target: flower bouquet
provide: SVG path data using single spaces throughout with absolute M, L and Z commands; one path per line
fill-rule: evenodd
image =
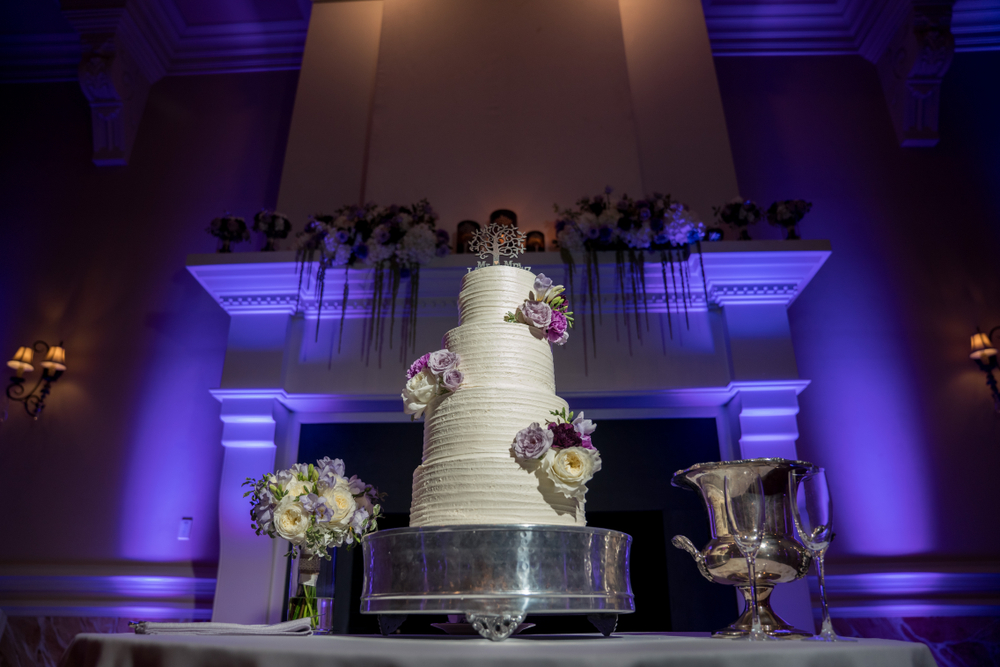
M 412 364 L 407 372 L 407 381 L 401 396 L 404 402 L 404 413 L 410 415 L 413 420 L 420 418 L 430 402 L 433 398 L 456 391 L 464 381 L 464 375 L 458 368 L 461 360 L 459 355 L 446 349 L 442 349 L 422 356 Z
M 637 201 L 623 194 L 616 202 L 611 199 L 612 188 L 606 187 L 604 193 L 578 200 L 575 209 L 560 210 L 557 204 L 556 240 L 569 274 L 568 283 L 572 291 L 574 267 L 573 253 L 584 252 L 586 259 L 588 300 L 592 331 L 596 329 L 595 310 L 597 319 L 601 317 L 601 289 L 596 252 L 611 250 L 616 252 L 616 281 L 624 302 L 625 323 L 631 354 L 631 336 L 630 305 L 634 315 L 636 336 L 641 342 L 642 332 L 638 305 L 641 296 L 648 331 L 648 306 L 645 286 L 644 253 L 656 253 L 660 259 L 665 293 L 668 285 L 668 267 L 675 292 L 681 295 L 687 321 L 687 309 L 690 298 L 690 278 L 686 268 L 691 246 L 696 246 L 700 252 L 700 241 L 705 235 L 705 228 L 688 207 L 666 195 L 655 193 L 649 197 Z M 668 307 L 668 324 L 672 339 L 672 324 Z M 584 330 L 584 348 L 586 364 L 586 334 Z M 631 299 L 625 298 L 631 291 Z
M 329 548 L 341 546 L 350 548 L 359 543 L 362 537 L 377 530 L 377 518 L 382 515 L 380 502 L 384 495 L 355 476 L 346 478 L 343 460 L 326 457 L 313 464 L 296 463 L 290 469 L 263 475 L 260 479 L 248 478 L 243 485 L 252 488 L 243 495 L 251 498 L 251 525 L 256 534 L 287 540 L 292 547 L 287 553 L 292 557 L 301 556 L 297 592 L 289 602 L 289 619 L 310 617 L 316 628 L 320 613 L 316 591 L 320 559 L 331 559 Z
M 536 422 L 518 432 L 515 437 L 511 450 L 516 460 L 525 468 L 532 471 L 540 470 L 553 482 L 557 490 L 567 497 L 582 499 L 587 491 L 586 483 L 601 469 L 601 459 L 598 451 L 591 442 L 591 435 L 597 428 L 591 420 L 585 418 L 582 411 L 574 418 L 574 412 L 567 413 L 565 409 L 558 411 L 551 411 L 556 420 L 547 420 L 547 426 L 543 428 Z
M 314 215 L 296 241 L 297 260 L 300 265 L 300 278 L 314 260 L 318 260 L 316 290 L 322 305 L 326 271 L 331 268 L 364 266 L 373 270 L 374 285 L 371 309 L 367 323 L 366 363 L 373 347 L 380 354 L 385 335 L 385 319 L 388 314 L 390 346 L 393 333 L 398 292 L 401 280 L 409 278 L 409 292 L 404 302 L 404 315 L 400 330 L 402 355 L 415 344 L 416 326 L 416 305 L 419 287 L 419 268 L 434 258 L 450 253 L 448 232 L 436 229 L 437 214 L 425 199 L 409 206 L 343 206 L 331 215 Z M 339 352 L 349 290 L 345 273 L 338 346 Z
M 276 251 L 275 240 L 287 238 L 291 230 L 291 224 L 288 218 L 281 214 L 264 209 L 254 215 L 253 231 L 260 232 L 264 234 L 266 241 L 262 251 Z
M 249 232 L 243 218 L 226 213 L 226 215 L 213 219 L 206 230 L 213 236 L 221 240 L 221 244 L 218 250 L 219 253 L 227 253 L 231 252 L 231 244 L 248 241 L 250 240 Z
M 778 201 L 771 204 L 766 213 L 768 222 L 773 225 L 783 227 L 787 230 L 786 240 L 796 240 L 801 238 L 797 232 L 796 226 L 811 209 L 812 203 L 801 199 Z
M 737 197 L 728 203 L 718 207 L 713 207 L 713 213 L 720 222 L 731 225 L 740 230 L 739 240 L 752 240 L 746 227 L 759 221 L 763 218 L 763 211 L 755 202 Z

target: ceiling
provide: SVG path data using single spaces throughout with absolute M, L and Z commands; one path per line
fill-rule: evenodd
M 76 79 L 80 53 L 79 37 L 62 9 L 125 6 L 144 39 L 155 44 L 159 72 L 169 75 L 292 69 L 299 68 L 312 5 L 308 0 L 66 0 L 0 0 L 0 81 L 47 81 Z M 906 16 L 911 0 L 702 0 L 714 55 L 718 56 L 859 54 L 877 61 Z M 956 0 L 952 14 L 957 51 L 1000 49 L 1000 0 Z

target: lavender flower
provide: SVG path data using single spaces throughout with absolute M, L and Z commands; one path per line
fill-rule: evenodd
M 322 459 L 318 460 L 315 467 L 320 470 L 321 475 L 328 470 L 340 477 L 343 477 L 345 473 L 345 466 L 343 460 L 339 459 L 331 459 L 327 456 Z
M 350 524 L 354 529 L 357 534 L 361 535 L 365 521 L 369 518 L 369 513 L 365 508 L 359 507 L 354 513 L 351 518 Z
M 573 419 L 572 423 L 574 430 L 582 436 L 588 436 L 596 430 L 596 426 L 591 419 L 585 419 L 583 410 Z
M 407 372 L 407 380 L 410 380 L 419 373 L 427 366 L 430 355 L 429 352 L 415 361 Z
M 552 309 L 548 304 L 538 301 L 526 300 L 517 310 L 517 316 L 519 321 L 540 329 L 544 330 L 549 326 L 552 316 Z
M 541 428 L 536 422 L 518 432 L 515 437 L 513 445 L 513 450 L 516 457 L 520 459 L 539 459 L 549 450 L 553 443 L 553 431 Z
M 302 506 L 305 511 L 315 516 L 317 523 L 328 523 L 333 517 L 333 513 L 327 504 L 325 499 L 315 494 L 308 494 L 301 499 Z
M 464 376 L 462 372 L 456 369 L 449 369 L 443 373 L 441 380 L 443 387 L 449 391 L 455 392 L 460 387 L 464 380 Z
M 361 495 L 365 490 L 367 486 L 357 475 L 353 475 L 348 481 L 348 487 L 353 496 Z
M 429 354 L 427 366 L 435 376 L 439 377 L 447 371 L 455 368 L 459 362 L 459 356 L 447 349 L 443 349 Z
M 546 332 L 547 339 L 551 342 L 556 343 L 562 339 L 567 330 L 568 324 L 566 316 L 561 311 L 553 310 L 551 313 L 551 319 Z
M 533 286 L 536 301 L 544 301 L 546 295 L 553 285 L 552 279 L 547 277 L 543 274 L 538 274 L 535 279 Z

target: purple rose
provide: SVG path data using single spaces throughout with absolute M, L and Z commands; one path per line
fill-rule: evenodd
M 563 449 L 571 447 L 582 446 L 582 437 L 577 433 L 572 424 L 564 423 L 550 423 L 548 427 L 553 436 L 552 448 L 557 449 Z
M 552 317 L 552 310 L 548 304 L 538 301 L 526 300 L 518 309 L 517 314 L 520 321 L 540 329 L 545 330 L 550 324 Z
M 455 368 L 459 362 L 459 356 L 446 349 L 430 353 L 427 363 L 427 366 L 435 376 L 439 377 L 447 371 Z
M 518 432 L 515 437 L 513 445 L 513 450 L 517 458 L 524 459 L 540 459 L 549 449 L 553 443 L 553 432 L 542 428 L 536 422 Z
M 407 380 L 410 380 L 422 371 L 427 366 L 430 355 L 429 352 L 415 361 L 407 372 Z
M 464 376 L 462 372 L 456 369 L 449 369 L 442 374 L 442 383 L 445 389 L 454 392 L 460 387 L 464 380 Z
M 335 234 L 336 241 L 341 244 L 345 244 L 349 239 L 349 234 L 346 230 L 338 229 Z
M 551 319 L 546 332 L 546 336 L 549 341 L 554 343 L 562 339 L 568 327 L 568 322 L 566 317 L 561 311 L 553 310 L 551 314 Z

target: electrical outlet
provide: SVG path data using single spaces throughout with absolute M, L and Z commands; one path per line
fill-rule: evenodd
M 183 517 L 180 521 L 177 538 L 179 540 L 189 540 L 190 538 L 191 529 L 193 518 L 189 517 Z

